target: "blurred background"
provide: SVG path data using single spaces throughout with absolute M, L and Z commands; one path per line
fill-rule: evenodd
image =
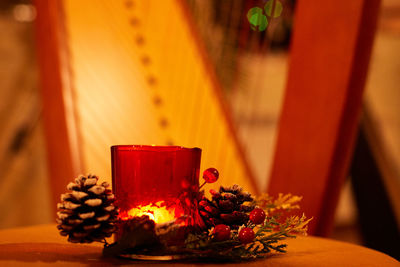
M 290 59 L 290 47 L 296 4 L 296 0 L 281 0 L 284 8 L 281 16 L 270 21 L 266 32 L 253 31 L 244 22 L 249 8 L 264 5 L 266 1 L 225 0 L 183 0 L 186 14 L 176 15 L 176 6 L 172 5 L 163 10 L 151 1 L 120 1 L 111 2 L 79 1 L 63 1 L 65 38 L 63 42 L 66 47 L 71 89 L 65 94 L 67 115 L 74 118 L 72 123 L 78 130 L 78 145 L 71 149 L 75 157 L 75 172 L 93 172 L 108 180 L 111 176 L 109 146 L 117 144 L 145 144 L 198 146 L 203 149 L 202 170 L 209 166 L 216 166 L 224 177 L 222 183 L 238 182 L 253 192 L 264 192 L 268 186 Z M 0 228 L 49 223 L 54 221 L 54 202 L 51 195 L 51 180 L 58 178 L 49 174 L 48 141 L 42 114 L 49 111 L 44 106 L 39 75 L 38 50 L 40 45 L 35 30 L 37 11 L 32 1 L 1 0 L 0 8 L 0 145 Z M 368 225 L 375 221 L 363 213 L 365 199 L 353 185 L 360 185 L 360 179 L 353 179 L 351 174 L 360 175 L 359 166 L 367 168 L 367 175 L 383 184 L 383 193 L 387 200 L 389 219 L 379 218 L 385 224 L 394 224 L 394 238 L 398 237 L 399 226 L 400 166 L 400 2 L 395 0 L 382 0 L 363 102 L 362 130 L 354 152 L 367 157 L 360 160 L 353 160 L 348 178 L 341 191 L 331 238 L 366 245 L 386 252 L 368 232 Z M 189 39 L 184 21 L 189 18 L 197 36 Z M 205 53 L 214 75 L 210 75 L 199 62 Z M 196 42 L 201 43 L 200 52 L 193 48 Z M 162 23 L 164 16 L 168 16 L 168 23 Z

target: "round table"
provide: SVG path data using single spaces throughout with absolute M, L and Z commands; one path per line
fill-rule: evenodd
M 67 242 L 65 237 L 59 235 L 55 224 L 0 230 L 0 266 L 43 265 L 63 265 L 67 266 L 92 265 L 117 265 L 140 264 L 155 264 L 146 262 L 121 259 L 108 259 L 102 257 L 102 244 L 72 244 Z M 306 237 L 299 236 L 295 239 L 288 239 L 286 243 L 288 244 L 288 252 L 284 254 L 274 254 L 265 259 L 242 263 L 248 266 L 322 266 L 326 267 L 331 266 L 400 266 L 400 262 L 384 254 L 364 247 L 342 242 L 310 236 Z M 195 266 L 199 265 L 214 266 L 219 264 L 188 264 L 186 263 L 179 266 Z M 230 263 L 223 266 L 241 265 L 237 263 Z

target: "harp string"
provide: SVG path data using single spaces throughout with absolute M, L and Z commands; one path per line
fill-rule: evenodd
M 74 80 L 76 84 L 83 141 L 83 153 L 87 162 L 86 169 L 95 170 L 102 177 L 109 176 L 109 147 L 113 144 L 135 144 L 139 143 L 174 144 L 186 146 L 197 146 L 203 148 L 202 169 L 212 166 L 220 169 L 221 179 L 217 182 L 227 184 L 238 183 L 243 185 L 248 191 L 257 192 L 248 176 L 243 159 L 240 154 L 219 101 L 215 86 L 200 51 L 196 40 L 178 0 L 152 1 L 99 1 L 93 6 L 89 0 L 63 0 L 66 2 L 67 24 L 71 38 L 69 42 L 72 56 L 72 65 L 76 74 Z M 234 35 L 235 29 L 227 31 L 226 36 Z M 234 23 L 229 21 L 229 27 L 234 27 Z M 228 19 L 232 20 L 234 15 L 229 15 Z M 159 123 L 165 118 L 166 124 Z

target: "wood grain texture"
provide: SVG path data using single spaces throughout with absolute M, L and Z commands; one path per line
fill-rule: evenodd
M 337 1 L 327 1 L 299 1 L 297 4 L 287 87 L 280 123 L 274 163 L 268 190 L 270 194 L 275 195 L 279 192 L 288 192 L 304 196 L 302 203 L 302 208 L 308 217 L 315 217 L 310 226 L 311 234 L 327 236 L 332 228 L 334 213 L 343 182 L 347 175 L 349 162 L 353 148 L 354 139 L 357 129 L 362 97 L 375 30 L 380 0 L 360 0 L 346 2 L 346 6 L 339 8 Z

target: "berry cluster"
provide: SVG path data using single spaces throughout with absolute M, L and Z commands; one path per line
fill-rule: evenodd
M 222 224 L 220 224 L 215 226 L 213 232 L 215 242 L 216 241 L 223 241 L 227 240 L 231 238 L 231 229 L 228 225 Z M 254 240 L 255 234 L 252 228 L 248 227 L 244 227 L 239 230 L 238 237 L 239 241 L 243 244 L 251 243 Z M 260 208 L 255 208 L 250 214 L 250 222 L 257 225 L 258 224 L 263 224 L 266 216 L 265 211 Z
M 231 239 L 231 229 L 234 230 L 238 229 L 241 225 L 245 225 L 249 223 L 256 225 L 263 224 L 266 217 L 264 210 L 244 203 L 254 201 L 250 193 L 246 192 L 238 185 L 234 185 L 230 187 L 220 187 L 219 192 L 213 189 L 209 190 L 213 198 L 210 200 L 203 196 L 199 202 L 199 212 L 208 228 L 214 227 L 213 234 L 213 239 L 216 241 L 225 241 Z M 254 240 L 255 234 L 252 228 L 248 227 L 242 227 L 238 233 L 238 239 L 243 244 L 251 243 Z M 213 183 L 217 181 L 219 177 L 219 172 L 214 168 L 209 168 L 203 172 L 203 178 L 205 181 L 201 187 L 207 183 Z

